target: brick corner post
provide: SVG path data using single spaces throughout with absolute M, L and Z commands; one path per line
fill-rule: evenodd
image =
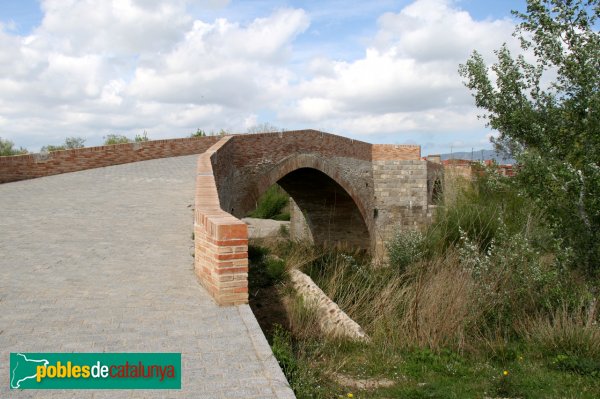
M 197 170 L 195 201 L 194 243 L 195 247 L 195 270 L 200 282 L 208 291 L 217 303 L 224 306 L 244 304 L 248 303 L 248 231 L 245 223 L 221 209 L 217 187 L 213 171 L 212 158 L 224 144 L 233 137 L 229 136 L 223 138 L 204 153 L 199 156 Z

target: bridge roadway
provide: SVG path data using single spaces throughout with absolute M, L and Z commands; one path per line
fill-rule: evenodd
M 294 397 L 248 305 L 233 307 L 218 307 L 198 283 L 193 270 L 192 209 L 197 155 L 140 162 L 64 174 L 0 185 L 0 375 L 0 397 L 95 398 L 288 398 Z M 98 390 L 62 391 L 34 390 L 9 391 L 9 352 L 182 352 L 182 389 L 166 391 L 129 390 L 125 391 Z

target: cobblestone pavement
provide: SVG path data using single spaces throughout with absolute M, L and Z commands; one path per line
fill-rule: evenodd
M 92 398 L 290 398 L 294 397 L 249 307 L 245 306 L 221 308 L 216 305 L 197 281 L 193 269 L 192 212 L 196 155 L 139 162 L 0 185 L 0 346 L 2 353 L 0 361 L 0 397 Z M 9 352 L 182 352 L 182 389 L 162 391 L 122 390 L 39 391 L 33 390 L 9 391 Z

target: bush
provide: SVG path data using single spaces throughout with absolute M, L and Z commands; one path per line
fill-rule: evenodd
M 594 305 L 588 306 L 581 306 L 576 309 L 571 309 L 566 305 L 562 305 L 549 315 L 542 315 L 526 318 L 521 327 L 521 333 L 526 340 L 534 345 L 547 355 L 556 357 L 565 356 L 561 359 L 556 358 L 557 363 L 567 364 L 578 358 L 591 358 L 600 359 L 600 330 Z
M 149 141 L 149 139 L 145 130 L 141 135 L 139 134 L 136 135 L 134 139 L 134 142 L 145 142 Z
M 279 258 L 269 256 L 265 261 L 265 265 L 267 274 L 272 281 L 277 282 L 282 281 L 284 277 L 286 272 L 286 268 L 285 261 Z
M 84 138 L 80 137 L 69 137 L 65 139 L 64 146 L 67 149 L 72 149 L 83 148 L 86 140 Z
M 411 264 L 421 258 L 423 253 L 424 236 L 418 231 L 404 231 L 398 230 L 394 235 L 387 245 L 390 265 L 402 272 Z
M 43 146 L 40 151 L 43 152 L 51 152 L 69 149 L 75 149 L 84 147 L 85 139 L 80 137 L 69 137 L 65 139 L 64 144 L 56 146 L 52 145 Z
M 196 132 L 191 134 L 190 137 L 205 137 L 207 136 L 206 132 L 198 128 Z
M 131 141 L 131 140 L 125 136 L 116 134 L 110 134 L 105 137 L 104 145 L 124 144 L 132 142 Z
M 248 248 L 248 258 L 251 262 L 255 262 L 257 263 L 262 261 L 264 256 L 265 256 L 269 253 L 269 249 L 265 247 L 256 245 L 249 245 Z
M 282 213 L 288 204 L 289 202 L 289 197 L 286 192 L 277 185 L 273 185 L 259 198 L 256 209 L 249 214 L 250 217 L 265 219 L 273 219 L 278 217 L 281 221 L 283 217 Z
M 21 155 L 26 154 L 29 152 L 24 148 L 22 147 L 18 149 L 14 148 L 14 144 L 13 142 L 9 140 L 5 140 L 0 137 L 0 156 L 6 156 Z
M 544 217 L 535 205 L 519 194 L 519 190 L 509 178 L 499 175 L 494 168 L 490 167 L 479 172 L 475 180 L 471 182 L 466 181 L 462 182 L 454 181 L 446 182 L 446 188 L 456 193 L 450 203 L 445 203 L 438 207 L 433 222 L 428 228 L 425 234 L 424 250 L 428 256 L 442 255 L 447 248 L 459 245 L 464 235 L 478 246 L 480 250 L 486 251 L 496 235 L 501 222 L 511 234 L 526 230 L 536 244 L 542 245 L 549 242 L 550 232 L 548 228 L 544 226 Z

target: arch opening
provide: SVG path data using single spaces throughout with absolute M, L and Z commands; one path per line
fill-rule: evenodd
M 355 201 L 345 189 L 333 179 L 326 174 L 316 169 L 307 167 L 297 169 L 288 173 L 278 180 L 277 184 L 285 190 L 293 200 L 292 206 L 297 205 L 300 215 L 292 210 L 292 224 L 298 222 L 297 218 L 303 216 L 309 233 L 308 238 L 318 245 L 327 245 L 344 246 L 368 250 L 370 246 L 370 236 L 367 226 Z M 297 232 L 292 231 L 292 236 Z

